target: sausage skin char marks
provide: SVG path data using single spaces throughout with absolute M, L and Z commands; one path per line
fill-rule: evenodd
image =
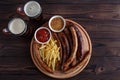
M 72 34 L 72 38 L 73 42 L 72 41 L 73 44 L 71 54 L 70 56 L 64 64 L 63 66 L 63 70 L 66 71 L 67 70 L 74 59 L 75 58 L 78 47 L 78 43 L 77 34 L 73 26 L 69 27 L 69 28 Z

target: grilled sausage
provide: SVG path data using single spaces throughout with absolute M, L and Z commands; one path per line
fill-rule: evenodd
M 80 42 L 81 42 L 81 49 L 80 52 L 79 51 L 77 51 L 77 56 L 78 56 L 78 53 L 80 57 L 78 57 L 79 58 L 79 60 L 76 66 L 69 68 L 68 70 L 65 71 L 65 73 L 69 73 L 73 71 L 76 70 L 76 71 L 79 70 L 84 67 L 83 64 L 85 64 L 88 61 L 89 57 L 91 56 L 89 55 L 89 46 L 88 46 L 89 45 L 87 40 L 87 37 L 85 37 L 85 35 L 78 26 L 74 26 L 77 33 L 77 36 L 78 36 L 78 42 L 80 46 Z M 79 49 L 78 50 L 79 50 Z
M 72 35 L 69 29 L 69 27 L 74 26 L 74 24 L 70 22 L 66 22 L 70 25 L 65 26 L 68 27 L 64 29 L 64 31 L 67 36 L 69 43 L 70 48 L 70 52 L 71 52 L 73 44 L 72 45 L 73 40 L 72 42 L 72 36 L 70 35 Z M 77 63 L 78 62 L 76 58 L 78 56 L 76 55 L 70 66 L 75 66 Z
M 84 57 L 83 61 L 78 63 L 77 65 L 65 71 L 65 73 L 69 73 L 76 70 L 77 71 L 84 67 L 83 63 L 84 65 L 88 60 L 90 56 L 89 53 L 89 51 L 85 53 L 86 55 Z
M 47 64 L 45 64 L 41 58 L 40 54 L 38 48 L 39 50 L 39 48 L 38 44 L 33 44 L 33 49 L 36 55 L 37 59 L 38 59 L 41 66 L 47 71 L 51 73 L 53 73 L 52 69 L 47 66 Z
M 69 66 L 72 62 L 74 59 L 75 58 L 78 47 L 78 43 L 77 36 L 76 32 L 73 26 L 72 27 L 71 25 L 70 30 L 72 34 L 73 45 L 72 49 L 71 54 L 70 56 L 64 64 L 63 67 L 64 71 L 66 71 L 69 67 Z
M 66 61 L 68 56 L 69 56 L 69 52 L 70 48 L 69 50 L 69 44 L 67 38 L 63 32 L 60 32 L 58 35 L 62 45 L 62 53 L 63 51 L 62 56 L 61 69 L 63 69 L 63 65 L 65 61 Z
M 62 47 L 62 57 L 61 61 L 62 59 L 61 64 L 61 69 L 64 68 L 62 67 L 64 62 L 65 62 L 66 58 L 66 53 L 64 41 L 63 42 L 60 34 L 57 34 L 61 43 Z
M 69 29 L 70 28 L 66 28 L 65 27 L 64 32 L 67 36 L 67 38 L 69 43 L 70 49 L 70 53 L 72 49 L 72 47 L 73 43 L 72 45 L 73 40 L 72 42 L 72 36 L 70 35 L 72 35 Z M 72 63 L 71 62 L 71 66 L 75 66 L 76 62 L 77 64 L 76 55 Z M 68 25 L 70 26 L 66 26 L 69 27 L 73 25 Z M 69 52 L 69 57 L 71 55 Z
M 78 28 L 78 27 L 75 26 L 76 34 L 77 32 L 78 41 L 78 45 L 77 56 L 77 60 L 80 61 L 83 53 L 82 54 L 83 44 L 84 46 L 82 36 Z
M 66 28 L 65 27 L 64 32 L 68 40 L 69 44 L 69 45 L 70 50 L 68 51 L 71 52 L 72 46 L 72 42 L 73 42 L 71 38 L 72 38 L 71 34 L 72 35 L 69 29 L 70 28 Z M 70 53 L 69 54 L 70 57 Z M 69 27 L 69 26 L 68 25 L 68 27 Z
M 79 52 L 78 50 L 77 55 L 79 59 L 79 61 L 82 61 L 85 55 L 89 50 L 89 48 L 88 44 L 89 46 L 88 41 L 86 35 L 85 36 L 84 32 L 82 32 L 80 28 L 77 26 L 75 26 L 76 31 L 78 35 L 79 43 L 79 48 L 82 48 L 80 49 L 82 50 L 78 49 L 79 50 L 80 50 Z M 81 43 L 80 44 L 80 42 L 81 42 Z M 80 46 L 81 44 L 81 47 Z

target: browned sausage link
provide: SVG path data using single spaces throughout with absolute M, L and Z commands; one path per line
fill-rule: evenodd
M 67 40 L 69 47 L 68 58 L 70 55 L 70 54 L 72 47 L 72 38 L 69 28 L 65 28 L 64 31 L 65 34 L 67 38 Z
M 66 59 L 66 52 L 64 42 L 63 42 L 60 34 L 59 33 L 57 34 L 59 39 L 61 43 L 62 49 L 62 53 L 61 66 L 61 70 L 63 67 L 62 66 Z
M 64 67 L 64 71 L 66 71 L 69 67 L 69 66 L 72 62 L 74 59 L 75 58 L 78 47 L 78 43 L 77 36 L 76 32 L 73 26 L 72 27 L 71 25 L 70 30 L 72 34 L 73 45 L 72 49 L 71 54 L 70 56 L 64 64 L 63 67 Z
M 69 73 L 75 71 L 76 70 L 77 71 L 83 68 L 84 67 L 83 63 L 84 65 L 88 60 L 90 56 L 89 53 L 89 51 L 85 53 L 86 55 L 84 57 L 82 62 L 80 62 L 75 66 L 65 71 L 65 73 Z
M 52 69 L 47 66 L 47 64 L 45 64 L 41 58 L 40 54 L 38 48 L 39 50 L 39 48 L 38 44 L 34 44 L 33 47 L 34 53 L 35 51 L 36 56 L 38 59 L 41 66 L 47 71 L 53 73 Z
M 69 57 L 70 49 L 69 43 L 66 35 L 64 35 L 66 34 L 62 32 L 60 33 L 61 35 L 65 45 L 66 55 L 66 59 Z
M 67 36 L 69 43 L 70 48 L 70 52 L 71 52 L 72 48 L 72 41 L 73 43 L 71 33 L 69 29 L 70 28 L 66 28 L 65 27 L 64 32 Z M 71 66 L 74 66 L 77 62 L 76 58 L 74 58 L 73 63 L 72 61 Z M 66 26 L 69 27 L 73 25 L 68 25 L 70 26 Z M 70 53 L 69 54 L 70 57 Z M 76 57 L 76 56 L 75 55 L 75 57 Z
M 75 29 L 77 33 L 78 39 L 78 46 L 79 44 L 77 54 L 77 58 L 80 62 L 83 58 L 84 56 L 85 55 L 83 51 L 84 47 L 83 48 L 84 45 L 82 36 L 80 28 L 77 26 L 75 26 Z
M 75 70 L 79 70 L 84 67 L 83 64 L 85 64 L 88 60 L 90 56 L 89 51 L 84 51 L 85 42 L 84 44 L 82 35 L 81 30 L 78 26 L 74 26 L 76 31 L 78 35 L 78 39 L 79 41 L 77 42 L 81 42 L 81 50 L 79 54 L 80 55 L 79 60 L 76 66 L 72 67 L 66 71 L 65 72 L 65 73 L 69 73 Z M 79 45 L 80 45 L 80 44 L 79 43 Z
M 83 42 L 82 36 L 77 26 L 75 26 L 76 34 L 77 32 L 78 41 L 78 45 L 77 56 L 77 60 L 80 61 L 81 60 L 82 52 L 83 43 L 82 40 Z
M 67 58 L 67 56 L 66 52 L 67 54 L 66 45 L 63 32 L 60 32 L 58 35 L 59 38 L 61 42 L 62 46 L 62 60 L 61 65 L 61 69 L 63 69 L 63 65 Z
M 66 34 L 63 32 L 61 32 L 60 35 L 61 35 L 65 45 L 66 54 L 66 58 L 68 58 L 70 54 L 70 48 L 68 40 Z

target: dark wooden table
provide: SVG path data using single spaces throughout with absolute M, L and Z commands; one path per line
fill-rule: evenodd
M 71 19 L 77 22 L 83 26 L 89 34 L 91 38 L 93 46 L 93 50 L 91 59 L 88 65 L 87 66 L 81 73 L 74 77 L 69 79 L 70 80 L 120 80 L 120 0 L 37 0 L 41 5 L 43 9 L 43 15 L 46 19 L 54 15 L 59 14 L 57 15 L 62 15 L 63 17 Z M 2 29 L 7 26 L 8 22 L 12 16 L 14 16 L 16 12 L 16 7 L 21 4 L 25 3 L 28 0 L 0 0 L 0 80 L 46 80 L 50 79 L 51 80 L 56 80 L 54 79 L 49 77 L 40 72 L 33 63 L 30 54 L 30 45 L 31 39 L 25 38 L 27 39 L 25 39 L 18 37 L 10 36 L 6 36 L 2 33 Z

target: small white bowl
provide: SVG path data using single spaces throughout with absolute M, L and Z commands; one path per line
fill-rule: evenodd
M 41 27 L 37 29 L 34 34 L 35 41 L 37 41 L 37 43 L 41 44 L 45 44 L 49 42 L 51 38 L 52 35 L 50 29 L 49 29 L 46 27 Z M 37 39 L 36 35 L 37 33 L 40 29 L 44 29 L 48 31 L 50 35 L 49 39 L 45 42 L 41 42 Z
M 54 32 L 59 32 L 63 31 L 66 25 L 66 21 L 65 20 L 62 16 L 56 15 L 52 17 L 51 17 L 48 24 L 50 29 Z M 51 26 L 51 21 L 56 18 L 61 18 L 62 19 L 64 24 L 62 28 L 63 29 L 58 30 L 54 30 Z

